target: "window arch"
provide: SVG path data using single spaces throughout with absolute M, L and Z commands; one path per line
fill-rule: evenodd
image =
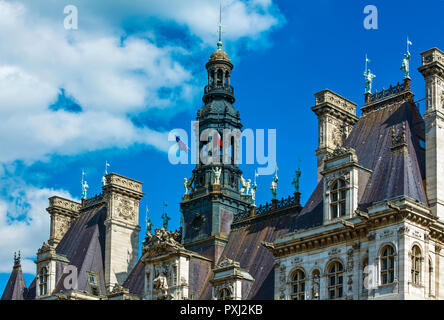
M 394 247 L 390 245 L 386 245 L 383 249 L 382 247 L 380 261 L 381 259 L 381 284 L 389 284 L 394 282 L 394 271 L 395 251 Z
M 290 284 L 291 286 L 291 299 L 294 300 L 305 300 L 305 283 L 306 279 L 304 270 L 299 269 L 295 271 L 294 271 L 290 278 L 291 280 Z
M 330 263 L 327 269 L 328 275 L 328 295 L 329 299 L 334 299 L 341 298 L 343 295 L 343 275 L 344 269 L 342 263 L 338 261 L 333 261 L 335 262 Z
M 218 291 L 218 295 L 217 296 L 218 300 L 232 300 L 232 297 L 231 290 L 227 288 L 223 288 Z
M 337 218 L 346 215 L 346 201 L 348 189 L 346 183 L 343 179 L 338 179 L 332 183 L 330 190 L 330 215 L 331 219 Z
M 40 270 L 39 275 L 39 284 L 40 296 L 43 296 L 47 294 L 48 284 L 48 271 L 46 267 L 42 267 Z
M 411 271 L 412 283 L 416 285 L 420 285 L 421 281 L 421 260 L 422 262 L 421 250 L 418 245 L 414 245 L 412 249 L 411 258 Z

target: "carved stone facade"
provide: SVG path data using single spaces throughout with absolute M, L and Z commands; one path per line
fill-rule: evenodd
M 154 235 L 147 234 L 146 243 L 142 250 L 142 260 L 145 266 L 145 292 L 144 299 L 151 300 L 174 300 L 193 299 L 193 295 L 190 291 L 190 269 L 194 262 L 198 261 L 199 264 L 203 264 L 208 266 L 208 270 L 211 263 L 210 260 L 191 251 L 186 250 L 180 242 L 179 235 L 177 232 L 169 232 L 162 228 L 155 230 Z
M 213 300 L 241 300 L 244 293 L 250 288 L 254 278 L 245 270 L 241 269 L 239 263 L 225 257 L 223 257 L 213 271 L 214 275 L 211 281 L 212 285 L 212 296 Z
M 434 219 L 428 208 L 407 198 L 400 198 L 382 202 L 369 208 L 370 219 L 352 218 L 350 227 L 338 223 L 334 225 L 326 225 L 282 236 L 269 248 L 276 258 L 275 273 L 275 299 L 290 299 L 292 294 L 292 276 L 296 270 L 304 270 L 306 299 L 331 299 L 330 291 L 333 287 L 331 281 L 333 273 L 330 268 L 337 261 L 341 266 L 340 276 L 341 296 L 332 299 L 365 299 L 444 299 L 444 285 L 441 279 L 444 272 L 443 255 L 437 247 L 444 235 L 443 231 L 435 233 L 433 223 Z M 418 278 L 413 278 L 414 263 L 412 251 L 415 246 L 419 249 L 421 257 L 417 266 L 419 274 Z M 388 251 L 390 260 L 386 260 L 385 250 L 388 246 L 394 251 Z M 389 275 L 385 281 L 387 271 Z M 319 298 L 315 295 L 319 291 Z

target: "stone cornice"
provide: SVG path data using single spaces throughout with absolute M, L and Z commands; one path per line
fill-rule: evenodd
M 431 231 L 431 237 L 440 241 L 444 240 L 444 225 L 436 222 L 438 218 L 431 215 L 430 211 L 427 207 L 408 198 L 404 197 L 400 197 L 386 201 L 381 202 L 369 208 L 369 212 L 368 217 L 362 217 L 360 222 L 354 224 L 350 223 L 354 218 L 348 220 L 349 224 L 332 229 L 321 231 L 329 225 L 320 226 L 312 229 L 314 231 L 319 228 L 319 233 L 313 233 L 306 236 L 301 236 L 306 231 L 290 233 L 278 239 L 272 244 L 264 244 L 276 257 L 285 256 L 291 254 L 313 250 L 334 245 L 340 243 L 364 238 L 371 239 L 373 231 L 384 226 L 405 221 L 409 221 Z M 298 233 L 301 234 L 298 238 Z
M 113 173 L 106 175 L 106 183 L 103 189 L 103 193 L 106 194 L 110 192 L 110 191 L 120 193 L 134 198 L 140 200 L 144 195 L 142 192 L 142 183 L 138 181 L 129 178 Z
M 58 214 L 62 214 L 71 217 L 77 217 L 81 208 L 81 203 L 80 203 L 70 200 L 58 196 L 54 196 L 50 198 L 49 199 L 49 207 L 46 209 L 51 215 L 56 213 Z

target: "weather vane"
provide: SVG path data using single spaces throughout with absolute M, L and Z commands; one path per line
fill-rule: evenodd
M 412 43 L 407 36 L 407 52 L 404 56 L 402 63 L 401 70 L 403 71 L 404 75 L 404 79 L 410 79 L 410 71 L 409 64 L 411 57 L 410 51 L 409 50 L 409 46 L 413 44 Z
M 365 81 L 365 93 L 372 93 L 372 84 L 373 80 L 376 76 L 373 74 L 372 74 L 370 69 L 368 69 L 368 64 L 370 61 L 366 54 L 365 63 L 365 69 L 364 73 Z

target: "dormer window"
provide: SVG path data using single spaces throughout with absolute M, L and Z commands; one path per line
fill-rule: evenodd
M 346 215 L 346 202 L 348 189 L 346 183 L 343 179 L 339 179 L 334 181 L 331 188 L 330 193 L 330 215 L 331 219 L 342 217 Z
M 230 289 L 226 288 L 221 288 L 223 289 L 220 289 L 217 296 L 218 298 L 218 300 L 232 300 L 232 295 Z
M 90 294 L 94 295 L 95 296 L 99 296 L 100 294 L 100 293 L 97 274 L 91 272 L 87 272 L 88 284 L 89 284 Z
M 42 267 L 39 273 L 39 295 L 42 296 L 46 295 L 48 291 L 48 270 L 46 267 Z

